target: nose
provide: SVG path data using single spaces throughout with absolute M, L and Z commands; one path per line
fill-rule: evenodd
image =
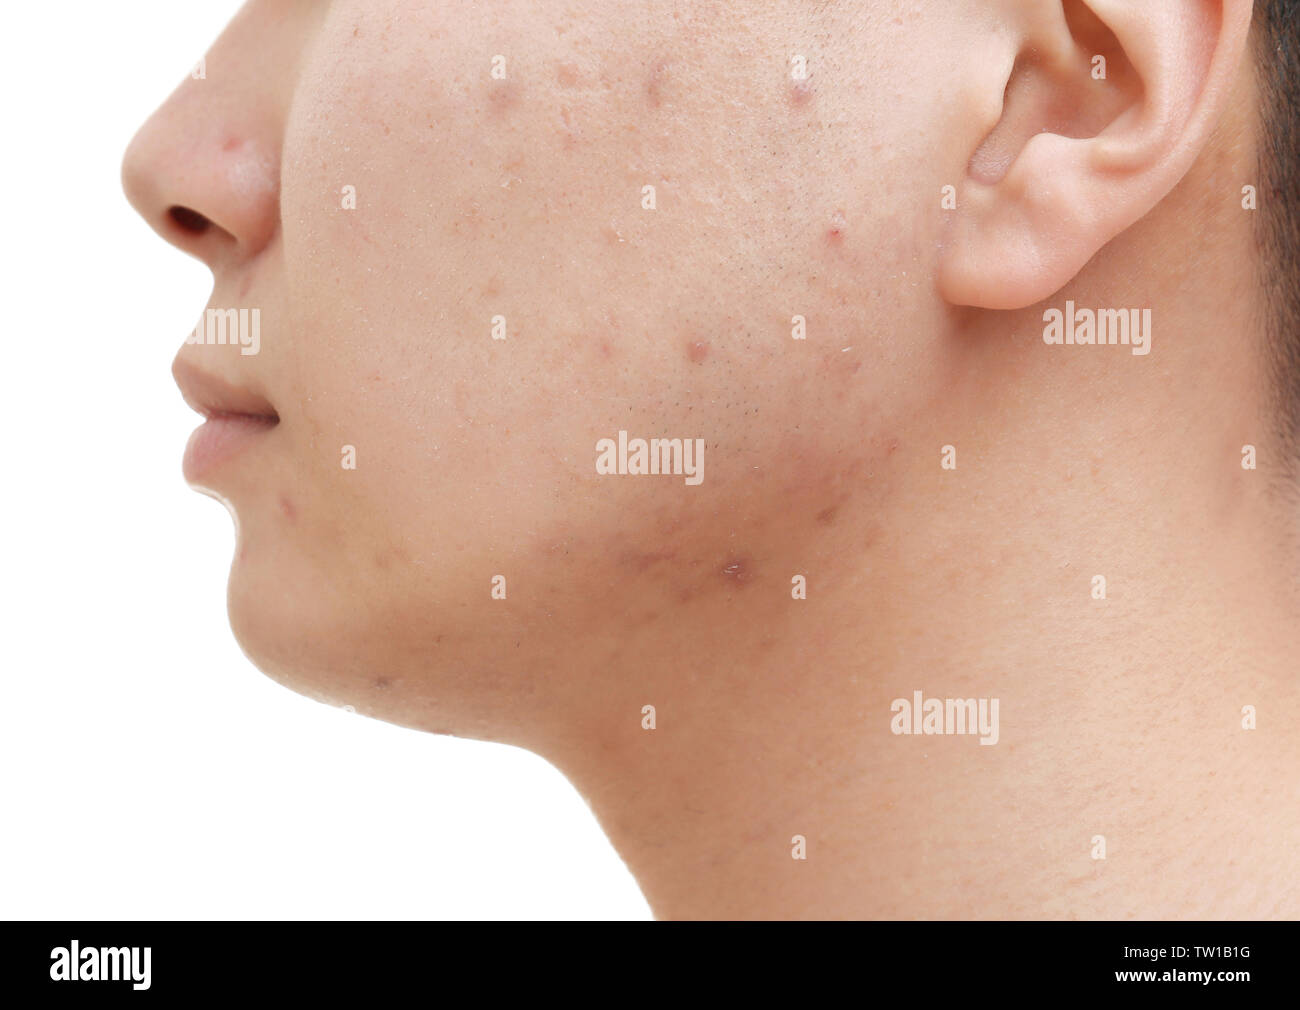
M 279 188 L 282 142 L 299 57 L 308 34 L 302 11 L 315 6 L 286 0 L 258 0 L 245 6 L 186 80 L 140 129 L 127 148 L 122 169 L 123 187 L 131 204 L 164 239 L 207 263 L 214 270 L 253 260 L 271 243 L 279 228 Z

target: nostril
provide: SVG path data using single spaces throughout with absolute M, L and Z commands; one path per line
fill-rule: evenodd
M 183 230 L 189 233 L 197 235 L 206 231 L 211 224 L 210 220 L 201 214 L 186 207 L 180 206 L 172 206 L 168 213 L 173 222 Z

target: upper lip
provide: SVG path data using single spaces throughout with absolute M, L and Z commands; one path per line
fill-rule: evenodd
M 278 421 L 279 415 L 267 399 L 254 391 L 202 370 L 191 362 L 179 356 L 173 361 L 172 372 L 184 400 L 191 408 L 206 418 L 229 416 L 241 416 Z

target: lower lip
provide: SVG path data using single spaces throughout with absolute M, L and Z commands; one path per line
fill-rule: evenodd
M 198 481 L 219 465 L 242 452 L 277 425 L 277 419 L 244 415 L 220 415 L 209 418 L 193 432 L 186 447 L 183 463 L 183 471 L 186 480 L 192 483 Z

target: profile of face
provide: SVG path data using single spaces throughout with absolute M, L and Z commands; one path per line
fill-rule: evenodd
M 190 482 L 227 502 L 239 529 L 228 602 L 237 639 L 260 668 L 303 693 L 421 728 L 528 743 L 534 723 L 590 719 L 606 735 L 611 706 L 637 715 L 649 688 L 638 668 L 688 680 L 781 634 L 792 575 L 815 559 L 824 566 L 880 535 L 901 431 L 941 425 L 949 362 L 935 339 L 944 308 L 914 295 L 945 225 L 933 196 L 961 165 L 934 164 L 929 152 L 962 112 L 931 100 L 962 67 L 937 40 L 950 34 L 945 4 L 877 2 L 854 24 L 870 66 L 805 66 L 837 24 L 805 3 L 764 4 L 764 12 L 707 4 L 254 0 L 132 142 L 123 173 L 132 202 L 169 241 L 209 263 L 216 277 L 209 310 L 258 310 L 244 344 L 191 337 L 174 366 L 187 398 L 208 415 L 274 415 L 274 425 L 227 418 L 186 463 Z M 600 473 L 598 442 L 631 442 L 621 469 L 636 471 L 634 439 L 681 439 L 687 469 L 665 474 Z
M 696 818 L 697 870 L 731 860 L 739 889 L 776 849 L 763 839 L 818 828 L 844 853 L 862 851 L 861 834 L 829 827 L 830 810 L 872 809 L 874 909 L 944 914 L 943 895 L 964 894 L 972 861 L 1013 872 L 1048 851 L 971 846 L 999 830 L 973 802 L 991 774 L 1056 831 L 1063 796 L 1094 797 L 1069 736 L 1038 729 L 1079 723 L 1131 741 L 1146 731 L 1088 707 L 1137 689 L 1213 624 L 1179 604 L 1188 571 L 1237 586 L 1234 637 L 1261 650 L 1233 668 L 1285 667 L 1276 544 L 1290 535 L 1238 461 L 1238 446 L 1275 460 L 1252 227 L 1258 96 L 1250 58 L 1250 0 L 1061 0 L 610 3 L 606 0 L 252 0 L 130 145 L 123 170 L 127 195 L 156 231 L 212 267 L 216 287 L 173 369 L 187 400 L 209 418 L 186 452 L 187 479 L 226 503 L 238 522 L 228 608 L 237 639 L 261 670 L 303 694 L 419 729 L 514 743 L 538 751 L 598 795 L 623 768 L 658 805 L 632 829 L 648 851 L 684 850 L 672 820 Z M 1001 695 L 1004 741 L 979 760 L 945 751 L 907 759 L 888 730 L 890 701 L 940 680 L 958 695 Z M 946 797 L 954 877 L 926 907 L 907 883 L 922 835 L 937 846 L 936 796 Z M 662 877 L 663 907 L 699 909 L 700 887 L 676 872 Z M 1079 312 L 1094 312 L 1125 339 L 1072 339 Z M 1037 878 L 1053 896 L 1091 877 L 1054 862 Z M 839 914 L 847 869 L 830 862 L 820 910 Z M 828 798 L 862 781 L 879 788 L 862 806 Z M 1104 907 L 1128 909 L 1138 870 Z M 1177 752 L 1150 774 L 1197 767 Z M 904 882 L 881 897 L 882 861 Z M 1110 671 L 1106 691 L 1080 692 L 1098 670 Z M 1150 650 L 1143 678 L 1125 674 L 1140 649 Z M 1120 748 L 1087 751 L 1132 771 Z M 735 908 L 721 883 L 709 912 Z M 1195 392 L 1213 376 L 1215 411 Z M 1120 588 L 1096 597 L 1097 570 Z M 784 911 L 782 884 L 763 896 Z

